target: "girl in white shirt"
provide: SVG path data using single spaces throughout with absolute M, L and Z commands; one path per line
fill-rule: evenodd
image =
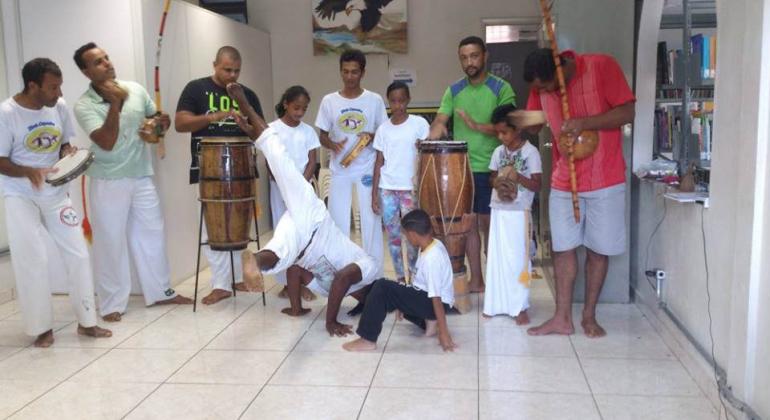
M 315 172 L 317 159 L 317 150 L 320 146 L 319 139 L 314 129 L 302 121 L 308 107 L 310 100 L 309 94 L 303 86 L 292 86 L 285 91 L 275 108 L 276 114 L 279 118 L 269 124 L 270 127 L 274 128 L 281 139 L 287 154 L 296 167 L 303 175 L 306 180 L 310 181 Z M 270 205 L 274 228 L 286 210 L 286 206 L 272 175 L 270 173 Z M 286 287 L 287 281 L 285 272 L 281 272 L 275 275 L 277 281 L 284 285 L 284 289 L 278 294 L 282 297 L 288 297 Z M 303 287 L 302 295 L 305 300 L 313 300 L 315 297 L 311 291 Z
M 387 97 L 391 112 L 391 117 L 379 127 L 375 135 L 374 146 L 376 157 L 373 176 L 372 199 L 372 208 L 375 213 L 382 215 L 382 221 L 388 236 L 388 246 L 398 281 L 404 283 L 405 279 L 400 222 L 400 216 L 415 208 L 414 179 L 417 154 L 416 143 L 429 135 L 430 126 L 423 117 L 406 114 L 410 98 L 408 86 L 402 82 L 393 82 L 387 89 Z M 408 260 L 410 273 L 414 273 L 417 252 L 416 248 L 407 243 Z

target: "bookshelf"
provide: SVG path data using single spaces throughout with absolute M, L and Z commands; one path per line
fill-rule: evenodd
M 653 152 L 656 157 L 660 156 L 677 161 L 681 170 L 693 162 L 703 171 L 709 171 L 713 138 L 714 87 L 716 72 L 716 17 L 713 11 L 714 2 L 698 0 L 681 0 L 681 7 L 676 13 L 663 16 L 658 44 Z

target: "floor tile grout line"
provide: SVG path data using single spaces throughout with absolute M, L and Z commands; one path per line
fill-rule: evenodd
M 569 336 L 569 342 L 572 347 L 582 374 L 590 393 L 591 398 L 600 420 L 603 420 L 604 418 L 593 390 L 589 381 L 579 354 L 578 353 L 571 336 Z
M 294 344 L 271 374 L 265 381 L 254 396 L 244 408 L 239 415 L 238 418 L 240 420 L 245 414 L 267 386 L 286 361 L 294 352 L 296 348 L 308 332 L 312 326 L 320 317 L 327 305 L 323 305 L 308 326 L 302 333 L 302 335 L 298 338 Z M 274 287 L 278 285 L 277 282 Z
M 395 319 L 391 324 L 387 339 L 383 348 L 374 371 L 368 387 L 360 406 L 359 411 L 356 417 L 356 420 L 359 420 L 363 412 L 368 396 L 371 391 L 373 384 L 380 366 L 385 354 L 391 337 L 395 328 Z
M 99 360 L 116 348 L 118 346 L 161 318 L 174 309 L 170 309 L 148 323 L 125 339 L 116 344 L 112 347 L 108 348 L 88 348 L 94 350 L 106 350 L 100 355 L 83 366 L 50 388 L 9 415 L 8 417 L 11 417 L 15 415 L 40 399 L 56 388 L 63 384 L 95 362 Z M 78 321 L 72 321 L 65 326 L 55 331 L 60 331 L 73 323 Z M 69 347 L 59 347 L 57 348 L 70 349 L 74 349 Z M 32 347 L 31 343 L 26 349 Z
M 257 299 L 256 301 L 248 305 L 245 310 L 239 314 L 226 325 L 221 328 L 220 331 L 204 344 L 191 356 L 172 372 L 148 394 L 143 397 L 140 401 L 121 417 L 121 419 L 125 419 L 133 412 L 161 387 L 166 384 L 170 384 L 167 381 L 183 368 L 194 358 L 199 354 L 214 340 L 225 330 L 228 328 L 250 310 L 260 302 Z M 273 289 L 277 285 L 273 285 L 265 291 L 266 294 Z M 172 311 L 167 311 L 165 315 Z M 233 297 L 235 300 L 237 297 Z

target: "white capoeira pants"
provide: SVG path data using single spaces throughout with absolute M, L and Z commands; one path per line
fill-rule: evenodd
M 37 197 L 11 196 L 5 197 L 6 222 L 19 303 L 25 324 L 25 331 L 28 335 L 37 336 L 53 328 L 53 315 L 51 291 L 48 267 L 49 262 L 44 241 L 44 231 L 48 232 L 60 251 L 65 266 L 61 273 L 66 276 L 69 287 L 69 296 L 79 324 L 84 327 L 92 327 L 97 325 L 96 309 L 90 260 L 86 242 L 81 229 L 78 215 L 73 208 L 69 196 L 64 194 L 51 197 Z
M 352 200 L 352 189 L 356 189 L 361 225 L 362 244 L 365 252 L 374 258 L 379 269 L 376 277 L 382 277 L 384 260 L 383 249 L 382 217 L 373 212 L 371 204 L 372 190 L 372 180 L 373 166 L 359 175 L 332 173 L 331 178 L 328 202 L 328 210 L 331 216 L 343 234 L 350 236 L 350 223 Z
M 232 275 L 230 253 L 229 251 L 219 251 L 213 250 L 208 246 L 203 246 L 204 253 L 208 261 L 211 272 L 211 289 L 219 289 L 232 292 Z M 235 283 L 242 282 L 242 274 L 241 251 L 234 251 L 232 254 L 232 266 L 235 270 Z M 208 241 L 207 231 L 205 221 L 202 230 L 202 241 Z
M 529 305 L 530 258 L 529 249 L 531 235 L 530 226 L 530 212 L 518 210 L 504 210 L 493 208 L 491 212 L 489 245 L 486 269 L 484 303 L 483 313 L 490 316 L 501 315 L 517 316 L 521 311 L 528 309 Z
M 362 279 L 348 290 L 349 295 L 373 282 L 377 271 L 381 269 L 381 265 L 377 265 L 374 259 L 368 255 L 343 234 L 331 218 L 323 202 L 317 196 L 311 185 L 307 182 L 288 157 L 280 140 L 272 129 L 267 129 L 257 141 L 257 147 L 262 151 L 268 162 L 275 177 L 276 184 L 286 206 L 286 211 L 277 223 L 272 239 L 262 248 L 274 252 L 279 258 L 278 263 L 263 274 L 273 274 L 284 271 L 296 263 L 299 255 L 306 246 L 304 260 L 311 254 L 316 255 L 315 247 L 321 247 L 327 254 L 332 263 L 337 262 L 341 269 L 340 259 L 358 265 L 362 273 Z M 319 281 L 315 279 L 307 287 L 323 296 L 328 295 L 328 290 L 312 286 Z
M 134 263 L 146 304 L 151 305 L 159 301 L 172 298 L 177 295 L 170 286 L 170 271 L 166 253 L 166 246 L 163 217 L 158 194 L 150 176 L 139 178 L 125 178 L 113 180 L 92 178 L 90 192 L 90 204 L 92 216 L 93 236 L 93 263 L 101 314 L 105 315 L 116 312 L 124 313 L 127 307 L 131 288 L 131 275 L 129 259 L 129 250 Z
M 280 189 L 274 180 L 270 180 L 270 206 L 274 232 L 273 235 L 274 237 L 279 221 L 286 211 L 286 206 L 281 195 Z M 274 273 L 274 276 L 277 282 L 282 285 L 287 285 L 287 280 L 285 271 Z

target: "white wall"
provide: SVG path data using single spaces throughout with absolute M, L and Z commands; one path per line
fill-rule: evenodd
M 49 57 L 60 65 L 64 76 L 63 95 L 71 106 L 86 89 L 88 82 L 73 62 L 72 55 L 76 48 L 89 41 L 94 41 L 107 51 L 115 65 L 119 78 L 138 81 L 152 93 L 151 74 L 157 42 L 157 29 L 160 22 L 161 2 L 147 0 L 140 2 L 85 0 L 62 2 L 51 0 L 3 0 L 3 12 L 18 4 L 18 25 L 16 39 L 6 39 L 6 47 L 17 41 L 21 48 L 19 55 L 8 53 L 8 86 L 21 86 L 20 69 L 24 62 L 39 56 Z M 169 16 L 164 43 L 161 79 L 164 109 L 173 113 L 181 89 L 189 79 L 209 75 L 216 48 L 227 43 L 240 48 L 244 53 L 244 63 L 256 71 L 243 78 L 267 103 L 272 102 L 271 89 L 269 37 L 262 32 L 183 2 L 174 1 Z M 165 160 L 155 163 L 156 181 L 164 210 L 172 284 L 194 275 L 198 224 L 196 188 L 187 184 L 189 163 L 189 135 L 181 135 L 172 131 L 167 136 L 168 154 Z M 68 290 L 60 277 L 53 272 L 51 278 L 55 291 Z M 70 186 L 75 206 L 80 209 L 79 183 Z M 74 143 L 80 146 L 90 145 L 87 136 L 78 129 L 78 137 Z M 268 212 L 264 212 L 259 224 L 266 228 Z M 267 198 L 266 187 L 259 192 L 264 203 Z M 54 251 L 52 267 L 58 267 Z M 77 16 L 77 19 L 63 19 L 62 16 Z M 10 276 L 3 275 L 4 282 Z
M 770 103 L 770 57 L 765 51 L 770 45 L 770 21 L 767 1 L 733 0 L 717 2 L 718 28 L 717 72 L 715 91 L 714 151 L 711 175 L 711 207 L 704 211 L 700 205 L 667 202 L 668 215 L 653 241 L 648 266 L 644 266 L 647 241 L 655 224 L 663 214 L 662 187 L 645 183 L 637 184 L 639 212 L 636 239 L 635 268 L 634 274 L 640 304 L 655 309 L 652 290 L 644 279 L 643 269 L 657 267 L 665 269 L 669 274 L 664 289 L 664 301 L 703 347 L 710 348 L 701 220 L 703 214 L 708 257 L 714 341 L 717 361 L 727 372 L 728 383 L 736 395 L 754 407 L 764 419 L 770 416 L 767 361 L 770 357 L 770 318 L 765 305 L 770 281 L 767 264 L 768 227 L 764 222 L 770 215 L 767 199 L 768 120 Z M 651 54 L 652 43 L 640 43 L 637 95 L 654 90 L 655 67 L 641 67 L 643 57 Z M 650 116 L 654 103 L 637 104 L 637 129 Z M 642 23 L 640 39 L 650 38 L 649 31 L 657 31 L 658 22 Z M 652 138 L 637 136 L 635 142 L 646 144 L 651 152 Z M 644 7 L 661 7 L 654 1 L 647 1 Z M 647 154 L 634 159 L 650 159 Z M 706 376 L 706 385 L 713 381 Z
M 417 71 L 418 85 L 411 91 L 412 103 L 439 102 L 447 86 L 463 76 L 457 56 L 457 45 L 462 38 L 469 35 L 483 36 L 482 18 L 538 17 L 540 12 L 536 1 L 524 0 L 449 1 L 444 0 L 410 0 L 408 4 L 408 54 L 367 55 L 367 70 L 363 83 L 364 87 L 384 95 L 389 79 L 388 72 L 389 66 L 413 68 Z M 310 2 L 305 0 L 248 0 L 248 12 L 250 24 L 271 34 L 274 86 L 274 98 L 279 98 L 285 89 L 294 84 L 302 84 L 311 92 L 312 100 L 305 121 L 312 124 L 322 96 L 341 87 L 338 63 L 338 56 L 313 56 L 312 41 L 311 9 Z M 517 92 L 521 101 L 526 99 L 526 93 Z

